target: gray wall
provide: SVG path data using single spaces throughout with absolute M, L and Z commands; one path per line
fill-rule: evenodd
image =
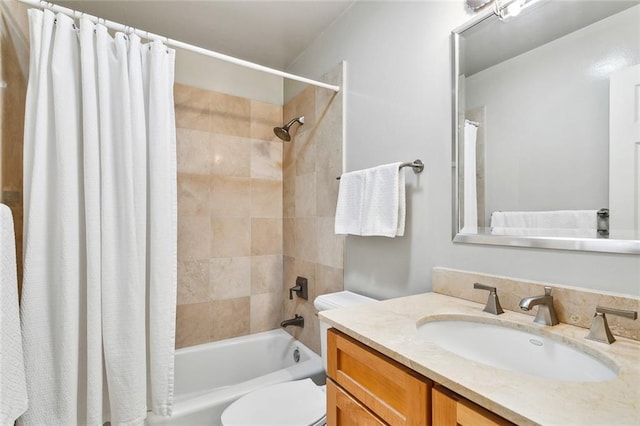
M 425 163 L 425 171 L 417 176 L 406 170 L 408 189 L 408 226 L 404 237 L 389 239 L 381 237 L 347 237 L 345 252 L 345 288 L 381 298 L 388 298 L 428 291 L 431 287 L 431 270 L 434 265 L 636 295 L 640 295 L 640 256 L 619 255 L 456 244 L 451 243 L 451 120 L 449 32 L 471 18 L 461 1 L 389 2 L 357 2 L 320 37 L 289 67 L 289 71 L 312 77 L 321 75 L 342 59 L 347 61 L 346 98 L 346 170 L 355 170 L 393 161 L 408 161 L 420 157 Z M 298 86 L 285 84 L 285 97 L 296 91 Z

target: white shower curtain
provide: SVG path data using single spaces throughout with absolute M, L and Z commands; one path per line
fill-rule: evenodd
M 460 233 L 470 233 L 475 234 L 478 230 L 478 213 L 477 192 L 476 141 L 478 127 L 465 119 L 464 130 L 464 167 L 463 171 L 464 179 L 463 198 L 464 202 L 463 227 Z
M 142 424 L 148 408 L 158 415 L 169 415 L 172 405 L 176 283 L 176 192 L 175 125 L 172 88 L 175 53 L 157 41 L 144 46 L 137 36 L 120 34 L 111 37 L 104 26 L 82 19 L 78 30 L 70 17 L 45 11 L 29 10 L 31 55 L 25 122 L 24 167 L 24 273 L 21 316 L 29 402 L 28 411 L 19 419 L 22 424 L 70 425 L 75 424 Z

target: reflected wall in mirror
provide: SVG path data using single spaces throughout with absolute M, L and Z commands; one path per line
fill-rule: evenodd
M 516 17 L 504 21 L 490 11 L 452 34 L 454 102 L 454 241 L 462 242 L 640 254 L 640 3 L 636 1 L 561 1 L 547 0 L 533 5 Z

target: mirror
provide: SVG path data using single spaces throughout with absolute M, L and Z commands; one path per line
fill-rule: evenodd
M 488 11 L 468 24 L 452 32 L 453 86 L 453 240 L 457 242 L 636 254 L 640 254 L 640 3 L 636 1 L 548 1 L 527 1 L 528 8 L 515 16 Z

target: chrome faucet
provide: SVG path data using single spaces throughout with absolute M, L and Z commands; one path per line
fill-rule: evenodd
M 304 328 L 304 317 L 301 316 L 297 314 L 295 314 L 294 318 L 285 320 L 280 323 L 280 326 L 285 328 L 288 326 L 296 326 Z
M 522 310 L 527 311 L 537 305 L 538 309 L 534 322 L 544 325 L 551 326 L 555 325 L 559 323 L 556 313 L 553 301 L 553 296 L 551 296 L 551 287 L 544 286 L 545 294 L 540 296 L 525 297 L 521 300 L 519 305 Z
M 480 289 L 490 291 L 489 296 L 487 302 L 483 311 L 489 313 L 496 315 L 499 315 L 504 313 L 499 301 L 496 287 L 486 285 L 479 283 L 474 283 L 474 289 Z
M 609 344 L 613 343 L 615 339 L 612 334 L 608 325 L 607 319 L 605 314 L 607 314 L 625 317 L 633 320 L 637 319 L 637 312 L 635 311 L 624 310 L 597 306 L 593 321 L 589 333 L 586 337 L 588 339 Z

